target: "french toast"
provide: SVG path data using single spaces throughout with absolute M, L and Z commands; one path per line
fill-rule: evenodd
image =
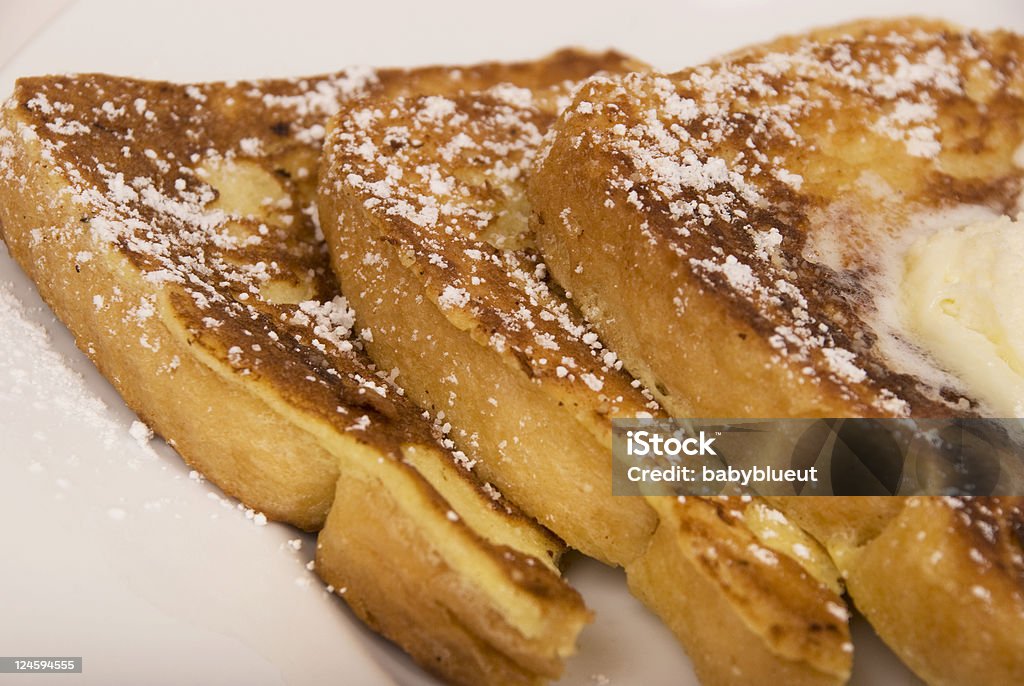
M 500 487 L 514 501 L 585 554 L 619 565 L 637 556 L 654 527 L 654 515 L 640 500 L 611 498 L 605 445 L 610 443 L 609 415 L 658 412 L 657 407 L 630 383 L 583 322 L 543 280 L 543 267 L 524 244 L 527 210 L 523 207 L 521 178 L 565 88 L 539 93 L 500 85 L 488 93 L 360 101 L 336 118 L 324 150 L 320 215 L 342 285 L 359 314 L 359 326 L 371 330 L 366 349 L 382 368 L 396 369 L 411 398 L 452 425 L 452 437 L 475 463 L 474 471 Z M 608 530 L 608 521 L 622 522 L 623 531 Z M 535 100 L 548 102 L 546 111 L 534 105 Z
M 338 291 L 317 226 L 314 202 L 317 158 L 327 119 L 348 100 L 374 93 L 444 92 L 505 82 L 539 85 L 581 78 L 621 58 L 564 51 L 538 62 L 408 70 L 351 70 L 309 79 L 181 85 L 93 75 L 22 78 L 2 113 L 0 132 L 0 231 L 10 251 L 84 350 L 130 405 L 190 463 L 226 492 L 269 517 L 309 530 L 319 529 L 317 571 L 367 623 L 399 644 L 426 668 L 454 683 L 539 683 L 557 676 L 589 614 L 578 595 L 558 577 L 557 564 L 563 545 L 465 467 L 468 459 L 454 448 L 444 426 L 407 400 L 391 374 L 374 365 L 362 350 L 364 335 L 353 329 L 353 313 Z
M 860 22 L 783 39 L 670 75 L 644 74 L 587 82 L 559 120 L 530 182 L 531 223 L 550 271 L 624 362 L 675 417 L 910 417 L 1021 416 L 1020 407 L 977 385 L 905 320 L 915 288 L 904 285 L 904 255 L 921 253 L 920 242 L 937 233 L 1020 211 L 1024 175 L 1018 151 L 1024 138 L 1024 39 L 1008 32 L 967 32 L 941 22 L 904 19 Z M 772 499 L 773 503 L 825 545 L 845 578 L 853 601 L 903 660 L 931 684 L 1024 682 L 1024 573 L 1021 508 L 1018 499 Z M 934 299 L 947 319 L 965 319 L 956 294 Z M 1005 343 L 971 323 L 977 336 L 964 349 Z M 1001 349 L 1007 378 L 1021 372 Z M 1001 258 L 1014 273 L 1013 253 L 1007 240 Z
M 878 632 L 911 669 L 929 684 L 1020 684 L 1024 669 L 1024 638 L 1020 632 L 1024 616 L 1024 498 L 918 497 L 908 498 L 768 498 L 824 544 L 842 572 L 851 597 Z
M 632 590 L 670 625 L 689 653 L 703 684 L 742 684 L 781 679 L 790 684 L 836 684 L 847 680 L 852 656 L 846 610 L 836 572 L 817 544 L 760 501 L 613 497 L 611 487 L 611 417 L 663 415 L 661 409 L 621 365 L 545 273 L 528 231 L 525 183 L 544 134 L 566 100 L 567 89 L 524 89 L 503 85 L 485 91 L 411 97 L 376 97 L 353 103 L 332 120 L 321 160 L 319 215 L 342 287 L 356 309 L 358 326 L 370 330 L 365 348 L 383 369 L 393 369 L 409 396 L 451 425 L 450 435 L 474 463 L 473 471 L 497 485 L 525 510 L 575 547 L 606 562 L 625 566 Z
M 1015 212 L 1023 174 L 1012 158 L 1021 141 L 1021 39 L 1008 33 L 962 33 L 938 23 L 908 20 L 862 23 L 788 39 L 669 76 L 641 75 L 590 84 L 565 113 L 545 163 L 532 180 L 539 242 L 553 270 L 585 312 L 667 407 L 680 416 L 951 416 L 980 403 L 922 355 L 890 322 L 892 289 L 882 282 L 888 259 L 909 238 L 969 205 L 1000 213 Z M 629 292 L 598 284 L 620 284 L 628 271 Z

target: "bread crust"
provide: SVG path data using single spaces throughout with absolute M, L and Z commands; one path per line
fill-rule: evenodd
M 1024 517 L 1021 498 L 951 499 L 910 498 L 896 519 L 875 538 L 860 549 L 836 552 L 848 560 L 843 565 L 852 597 L 882 637 L 909 666 L 929 684 L 951 685 L 968 683 L 1015 684 L 1024 681 L 1024 559 L 1020 534 Z M 910 579 L 908 584 L 893 584 L 891 579 Z
M 641 554 L 656 518 L 641 500 L 612 497 L 607 457 L 612 415 L 658 411 L 614 364 L 605 364 L 599 342 L 586 343 L 586 324 L 537 274 L 540 268 L 528 248 L 504 251 L 475 236 L 496 227 L 484 228 L 485 216 L 501 216 L 508 233 L 493 239 L 513 246 L 529 239 L 516 233 L 515 180 L 553 115 L 558 97 L 569 91 L 562 74 L 556 72 L 524 89 L 497 88 L 492 93 L 373 99 L 357 103 L 336 118 L 326 144 L 321 171 L 320 218 L 342 286 L 354 301 L 362 325 L 372 332 L 366 348 L 382 368 L 395 369 L 411 398 L 451 422 L 452 437 L 475 462 L 474 471 L 497 484 L 528 512 L 586 554 L 620 565 Z M 435 205 L 454 204 L 457 215 L 428 221 Z M 604 56 L 594 62 L 609 69 L 630 64 L 624 57 Z M 500 168 L 508 168 L 507 180 L 488 175 Z M 446 159 L 453 140 L 460 146 L 455 158 Z M 433 189 L 456 183 L 436 199 Z M 518 230 L 525 228 L 525 215 L 519 215 Z M 439 111 L 447 123 L 432 120 Z
M 310 208 L 323 121 L 345 99 L 379 89 L 452 88 L 456 84 L 532 76 L 542 65 L 529 63 L 404 72 L 352 70 L 308 79 L 183 85 L 92 75 L 22 79 L 4 111 L 0 133 L 0 228 L 8 248 L 85 352 L 141 417 L 222 490 L 268 516 L 311 530 L 319 530 L 318 572 L 365 617 L 434 672 L 456 683 L 542 683 L 557 676 L 589 614 L 579 596 L 557 575 L 562 543 L 466 470 L 440 432 L 365 355 L 329 269 Z M 412 597 L 384 592 L 390 587 L 415 589 L 428 562 L 446 581 Z M 581 68 L 577 54 L 565 51 L 549 59 L 569 70 Z M 352 506 L 390 506 L 394 517 L 385 520 Z M 331 512 L 338 492 L 350 500 Z M 352 490 L 375 484 L 373 494 Z
M 612 497 L 608 463 L 611 417 L 640 413 L 660 414 L 620 367 L 537 264 L 525 226 L 523 188 L 531 159 L 557 106 L 559 88 L 529 92 L 489 91 L 444 97 L 376 98 L 356 104 L 335 121 L 325 146 L 320 185 L 320 217 L 343 288 L 356 300 L 361 324 L 373 332 L 367 348 L 382 367 L 393 368 L 413 399 L 445 414 L 455 441 L 466 441 L 474 467 L 572 545 L 603 560 L 625 565 L 632 590 L 666 621 L 692 656 L 701 679 L 709 683 L 752 683 L 765 677 L 803 683 L 843 683 L 850 673 L 851 645 L 835 570 L 820 551 L 824 580 L 810 575 L 775 530 L 760 538 L 738 509 L 748 509 L 740 500 L 719 510 L 704 499 L 674 506 L 675 500 Z M 718 566 L 700 566 L 723 540 L 736 543 Z M 758 583 L 769 577 L 778 582 L 770 587 Z M 664 512 L 652 534 L 654 514 Z M 714 628 L 699 623 L 715 616 Z M 805 537 L 808 554 L 817 544 Z
M 882 265 L 916 219 L 966 203 L 1011 212 L 1021 191 L 1021 171 L 1011 160 L 1024 135 L 1018 121 L 1022 90 L 1020 72 L 1013 68 L 1024 47 L 1013 34 L 950 32 L 944 25 L 904 20 L 850 25 L 819 33 L 842 39 L 789 38 L 670 76 L 639 76 L 590 83 L 557 125 L 558 133 L 531 187 L 538 241 L 552 271 L 635 372 L 673 412 L 726 416 L 947 416 L 963 413 L 962 402 L 979 412 L 978 401 L 943 378 L 921 379 L 887 357 L 877 300 Z M 900 129 L 897 112 L 915 108 L 935 115 Z M 915 78 L 899 76 L 902 63 L 920 65 Z M 849 63 L 872 68 L 854 78 Z M 867 122 L 851 113 L 872 112 Z M 607 284 L 630 283 L 628 291 Z
M 940 497 L 886 498 L 850 497 L 828 499 L 769 498 L 770 503 L 783 510 L 825 545 L 838 566 L 857 605 L 886 643 L 927 683 L 947 685 L 970 683 L 1019 684 L 1024 667 L 1021 628 L 1024 616 L 1024 501 L 1019 497 L 968 498 Z
M 1023 140 L 1024 83 L 1019 68 L 1024 41 L 1010 32 L 970 33 L 941 22 L 904 19 L 860 22 L 781 39 L 676 74 L 594 82 L 581 91 L 561 119 L 529 190 L 539 245 L 552 272 L 634 373 L 673 415 L 691 417 L 911 416 L 937 417 L 985 414 L 984 404 L 943 375 L 919 375 L 893 360 L 883 342 L 896 342 L 880 314 L 884 264 L 921 222 L 967 204 L 1004 214 L 1016 207 L 1024 179 L 1011 158 Z M 770 500 L 826 546 L 847 581 L 853 600 L 907 664 L 930 683 L 1011 683 L 1019 681 L 1021 618 L 1016 603 L 1023 587 L 1018 572 L 997 561 L 1021 558 L 1021 543 L 1007 533 L 1018 526 L 1009 515 L 994 518 L 999 543 L 981 553 L 989 573 L 964 558 L 971 537 L 952 522 L 961 501 L 779 498 Z M 985 578 L 1009 589 L 1002 602 L 986 607 L 966 595 Z M 956 584 L 942 582 L 929 556 L 946 551 L 949 576 Z M 970 507 L 998 509 L 996 500 L 977 499 Z
M 660 523 L 648 553 L 627 568 L 631 590 L 664 620 L 687 648 L 701 683 L 711 685 L 762 683 L 766 680 L 789 684 L 840 684 L 848 680 L 852 653 L 845 606 L 835 592 L 813 579 L 790 552 L 772 547 L 772 538 L 759 539 L 745 523 L 746 510 L 759 505 L 749 498 L 676 498 L 653 497 L 648 499 L 659 513 Z

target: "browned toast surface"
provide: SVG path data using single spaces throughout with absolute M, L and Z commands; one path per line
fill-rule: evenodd
M 544 134 L 574 82 L 527 89 L 505 84 L 481 93 L 371 99 L 354 104 L 332 122 L 321 171 L 321 216 L 342 285 L 371 334 L 365 346 L 383 368 L 394 369 L 412 398 L 451 423 L 452 437 L 474 462 L 474 470 L 503 489 L 528 512 L 588 554 L 619 565 L 641 553 L 655 520 L 641 500 L 611 497 L 607 456 L 612 416 L 660 411 L 557 290 L 549 284 L 527 233 L 523 180 Z
M 4 110 L 0 137 L 0 223 L 7 246 L 84 349 L 135 410 L 216 485 L 259 511 L 310 530 L 322 527 L 337 492 L 346 496 L 345 507 L 332 511 L 320 536 L 319 571 L 367 621 L 388 634 L 428 668 L 458 683 L 537 683 L 557 676 L 589 614 L 578 595 L 556 575 L 561 543 L 465 468 L 467 461 L 444 435 L 444 427 L 404 398 L 404 391 L 362 351 L 363 340 L 330 272 L 313 205 L 317 157 L 326 121 L 346 100 L 373 93 L 444 92 L 505 81 L 543 84 L 581 77 L 614 58 L 565 51 L 531 64 L 379 71 L 356 69 L 311 79 L 181 85 L 90 75 L 22 79 Z M 439 580 L 424 593 L 405 595 L 425 576 Z
M 648 499 L 661 519 L 649 552 L 628 568 L 630 588 L 670 626 L 690 653 L 702 684 L 746 684 L 772 682 L 791 684 L 835 684 L 847 681 L 853 649 L 848 628 L 849 612 L 835 589 L 810 574 L 820 554 L 814 542 L 791 526 L 780 513 L 751 498 L 659 498 Z
M 4 178 L 9 183 L 5 237 L 16 256 L 45 291 L 61 290 L 77 297 L 84 319 L 104 319 L 112 306 L 124 311 L 123 321 L 140 325 L 140 337 L 124 335 L 110 346 L 141 349 L 140 357 L 157 359 L 164 376 L 171 377 L 183 359 L 160 351 L 161 338 L 141 336 L 155 309 L 167 307 L 175 334 L 229 376 L 243 377 L 247 387 L 301 410 L 394 454 L 401 442 L 429 440 L 430 426 L 418 420 L 419 409 L 400 400 L 384 374 L 359 352 L 361 338 L 350 334 L 354 315 L 338 294 L 315 223 L 314 195 L 317 157 L 327 118 L 346 101 L 372 92 L 444 91 L 503 81 L 546 83 L 581 77 L 616 57 L 594 58 L 566 50 L 538 63 L 380 71 L 357 69 L 306 79 L 220 84 L 177 85 L 94 75 L 22 79 L 5 112 Z M 152 292 L 132 294 L 86 290 L 105 255 L 87 249 L 90 241 L 115 248 L 116 255 L 140 273 Z M 245 497 L 272 515 L 310 528 L 323 518 L 331 497 L 327 492 L 308 502 L 316 489 L 302 489 L 293 505 L 279 504 L 282 493 Z M 110 328 L 91 320 L 76 334 L 83 349 L 93 349 Z M 65 226 L 55 226 L 48 214 L 84 205 L 83 212 Z M 48 197 L 17 216 L 18 194 L 34 191 Z M 286 481 L 307 466 L 289 463 L 278 491 L 293 490 Z M 82 250 L 46 252 L 56 242 L 47 233 Z M 224 483 L 225 489 L 235 494 L 254 485 Z M 323 488 L 333 492 L 333 479 L 325 479 Z M 47 194 L 40 181 L 53 183 Z M 25 158 L 37 153 L 38 164 Z
M 944 416 L 978 407 L 978 400 L 938 371 L 930 369 L 925 356 L 892 325 L 888 260 L 917 223 L 952 221 L 941 214 L 969 204 L 999 213 L 1015 211 L 1023 171 L 1011 161 L 1024 136 L 1019 115 L 1022 109 L 1021 38 L 1010 33 L 968 33 L 934 22 L 894 20 L 861 23 L 787 39 L 671 75 L 639 75 L 589 84 L 562 119 L 549 159 L 534 185 L 540 241 L 552 269 L 610 341 L 674 413 L 713 416 L 893 415 Z M 629 288 L 607 288 L 597 297 L 597 283 L 631 284 Z
M 1024 171 L 1013 159 L 1023 139 L 1022 37 L 1004 32 L 971 32 L 937 22 L 910 19 L 862 22 L 790 37 L 671 75 L 634 75 L 589 83 L 560 119 L 544 160 L 529 182 L 538 242 L 552 272 L 633 372 L 650 386 L 670 413 L 685 417 L 936 416 L 991 414 L 993 409 L 935 362 L 894 316 L 893 264 L 912 240 L 943 227 L 1018 211 Z M 846 579 L 852 599 L 906 663 L 931 683 L 1014 683 L 1020 680 L 1021 593 L 1019 504 L 1016 500 L 772 498 L 771 502 L 824 544 Z M 1001 594 L 995 603 L 980 602 L 981 597 L 990 585 Z
M 475 461 L 474 471 L 502 486 L 513 499 L 575 546 L 604 560 L 625 564 L 632 589 L 669 624 L 693 658 L 702 680 L 708 683 L 752 683 L 764 676 L 794 683 L 842 683 L 849 675 L 851 650 L 844 606 L 833 566 L 809 536 L 789 541 L 776 529 L 745 518 L 748 503 L 723 501 L 721 509 L 705 500 L 643 499 L 610 496 L 610 417 L 661 413 L 574 309 L 538 259 L 526 221 L 525 185 L 543 136 L 560 104 L 558 93 L 502 87 L 447 97 L 375 98 L 357 103 L 335 120 L 327 137 L 321 175 L 320 216 L 344 290 L 355 301 L 359 324 L 372 331 L 366 349 L 384 368 L 394 368 L 411 397 L 445 415 L 453 437 Z M 809 572 L 812 557 L 818 557 L 823 571 L 820 579 Z M 780 514 L 758 502 L 750 510 L 781 518 Z
M 1018 683 L 1024 676 L 1024 644 L 1021 629 L 1024 618 L 1024 499 L 1017 497 L 970 498 L 954 497 L 877 498 L 791 499 L 769 499 L 825 544 L 842 573 L 853 600 L 883 638 L 911 668 L 929 684 Z

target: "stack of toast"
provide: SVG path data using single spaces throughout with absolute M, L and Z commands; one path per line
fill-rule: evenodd
M 578 79 L 619 64 L 622 58 L 565 52 L 535 63 L 405 71 L 352 70 L 313 79 L 226 84 L 174 85 L 92 75 L 21 80 L 5 112 L 0 144 L 5 194 L 0 222 L 8 248 L 39 285 L 42 294 L 130 405 L 188 461 L 225 491 L 268 517 L 319 532 L 317 570 L 370 625 L 391 637 L 425 665 L 454 682 L 535 683 L 557 676 L 589 614 L 578 595 L 557 575 L 562 543 L 521 513 L 492 485 L 474 477 L 440 419 L 409 402 L 389 370 L 379 368 L 363 350 L 364 338 L 332 275 L 315 217 L 316 165 L 325 124 L 345 100 L 372 93 L 446 92 L 500 81 L 540 87 Z
M 474 471 L 493 483 L 575 549 L 626 569 L 632 589 L 671 626 L 687 649 L 700 676 L 711 682 L 724 670 L 747 679 L 767 671 L 791 683 L 842 683 L 850 671 L 849 633 L 837 573 L 817 544 L 797 531 L 784 536 L 785 518 L 760 501 L 659 502 L 611 495 L 611 417 L 661 416 L 664 412 L 587 324 L 565 294 L 547 280 L 528 226 L 529 207 L 525 194 L 533 163 L 560 103 L 547 93 L 501 86 L 457 97 L 371 98 L 354 103 L 334 119 L 323 151 L 320 178 L 320 218 L 341 284 L 373 336 L 366 349 L 384 366 L 397 368 L 409 397 L 452 422 L 455 439 L 475 462 Z M 716 545 L 720 555 L 708 560 L 707 546 Z
M 8 248 L 95 363 L 145 421 L 218 486 L 268 517 L 319 532 L 316 569 L 364 621 L 451 684 L 531 684 L 557 678 L 591 612 L 559 575 L 564 545 L 626 570 L 630 588 L 674 631 L 704 684 L 841 684 L 850 678 L 849 597 L 913 671 L 930 683 L 1021 683 L 1024 677 L 1024 507 L 1019 499 L 805 499 L 611 496 L 611 420 L 620 416 L 984 416 L 988 406 L 941 373 L 895 364 L 889 351 L 914 347 L 892 330 L 880 292 L 882 253 L 906 242 L 914 216 L 969 202 L 1008 214 L 1024 186 L 1012 152 L 1024 139 L 1024 39 L 1006 33 L 977 34 L 934 22 L 899 20 L 843 26 L 756 46 L 684 72 L 661 76 L 629 56 L 565 50 L 535 62 L 401 70 L 354 69 L 308 79 L 181 85 L 88 74 L 21 79 L 0 123 L 0 230 Z

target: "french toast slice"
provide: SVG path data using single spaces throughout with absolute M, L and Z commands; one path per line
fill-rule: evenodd
M 968 210 L 1015 212 L 1023 174 L 1012 158 L 1023 137 L 1020 62 L 1024 42 L 1015 34 L 961 32 L 938 22 L 898 20 L 854 24 L 781 41 L 673 75 L 639 75 L 588 84 L 560 121 L 546 161 L 531 180 L 538 240 L 552 271 L 643 381 L 674 414 L 711 417 L 900 416 L 943 417 L 979 409 L 979 402 L 923 356 L 892 322 L 891 255 L 906 250 L 906 240 Z
M 703 684 L 743 684 L 778 678 L 792 684 L 836 684 L 847 680 L 852 655 L 844 601 L 834 567 L 817 544 L 760 501 L 614 497 L 611 491 L 611 417 L 662 414 L 545 275 L 526 223 L 525 183 L 543 135 L 565 100 L 566 89 L 521 89 L 504 85 L 481 92 L 398 98 L 378 97 L 352 104 L 331 122 L 320 172 L 320 218 L 342 286 L 358 312 L 358 325 L 371 331 L 365 347 L 382 368 L 393 369 L 409 396 L 451 424 L 450 435 L 474 462 L 474 472 L 497 484 L 529 514 L 552 528 L 572 546 L 605 561 L 625 565 L 632 590 L 670 625 L 690 654 Z
M 327 139 L 321 171 L 320 217 L 341 283 L 359 312 L 360 326 L 372 332 L 365 348 L 383 369 L 397 369 L 410 398 L 452 425 L 451 437 L 475 463 L 474 472 L 499 486 L 511 499 L 582 552 L 613 564 L 622 564 L 638 555 L 656 524 L 654 515 L 641 500 L 612 498 L 606 445 L 610 445 L 610 416 L 657 412 L 657 407 L 635 387 L 581 319 L 543 279 L 543 266 L 528 247 L 522 176 L 567 87 L 535 91 L 503 85 L 486 92 L 361 101 L 339 115 Z M 621 522 L 621 530 L 610 530 L 611 521 Z
M 947 417 L 1000 412 L 933 358 L 898 317 L 900 259 L 914 242 L 942 228 L 1019 211 L 1024 172 L 1013 159 L 1024 138 L 1024 39 L 1008 32 L 967 32 L 939 22 L 909 19 L 861 22 L 787 38 L 671 75 L 637 75 L 589 82 L 560 119 L 528 190 L 538 242 L 551 271 L 635 375 L 646 383 L 669 412 L 680 417 Z M 930 683 L 1019 683 L 1024 679 L 1020 509 L 1016 500 L 772 499 L 772 503 L 825 544 L 848 584 L 852 599 L 905 662 Z M 992 603 L 971 596 L 972 589 L 993 586 Z M 985 546 L 975 546 L 978 530 L 992 534 Z
M 814 540 L 775 509 L 752 497 L 660 497 L 645 498 L 659 516 L 659 525 L 646 552 L 626 567 L 629 588 L 670 627 L 692 659 L 701 684 L 845 684 L 850 674 L 854 648 L 848 629 L 849 611 L 841 596 L 843 588 L 830 561 Z
M 1024 551 L 1024 497 L 915 497 L 909 498 L 828 498 L 767 499 L 785 509 L 795 522 L 823 542 L 842 572 L 850 595 L 881 636 L 917 675 L 928 683 L 947 685 L 976 683 L 1013 684 L 1024 680 Z
M 313 204 L 317 158 L 326 120 L 345 100 L 373 93 L 440 92 L 507 81 L 539 85 L 583 76 L 618 58 L 565 51 L 534 63 L 384 71 L 352 70 L 310 79 L 180 85 L 94 75 L 23 78 L 4 110 L 0 133 L 0 229 L 8 248 L 85 351 L 133 409 L 211 481 L 250 507 L 310 531 L 320 528 L 317 571 L 366 622 L 398 643 L 423 665 L 453 683 L 539 683 L 557 676 L 590 612 L 556 572 L 563 544 L 468 471 L 441 427 L 404 397 L 404 391 L 366 356 L 350 310 L 331 275 Z

